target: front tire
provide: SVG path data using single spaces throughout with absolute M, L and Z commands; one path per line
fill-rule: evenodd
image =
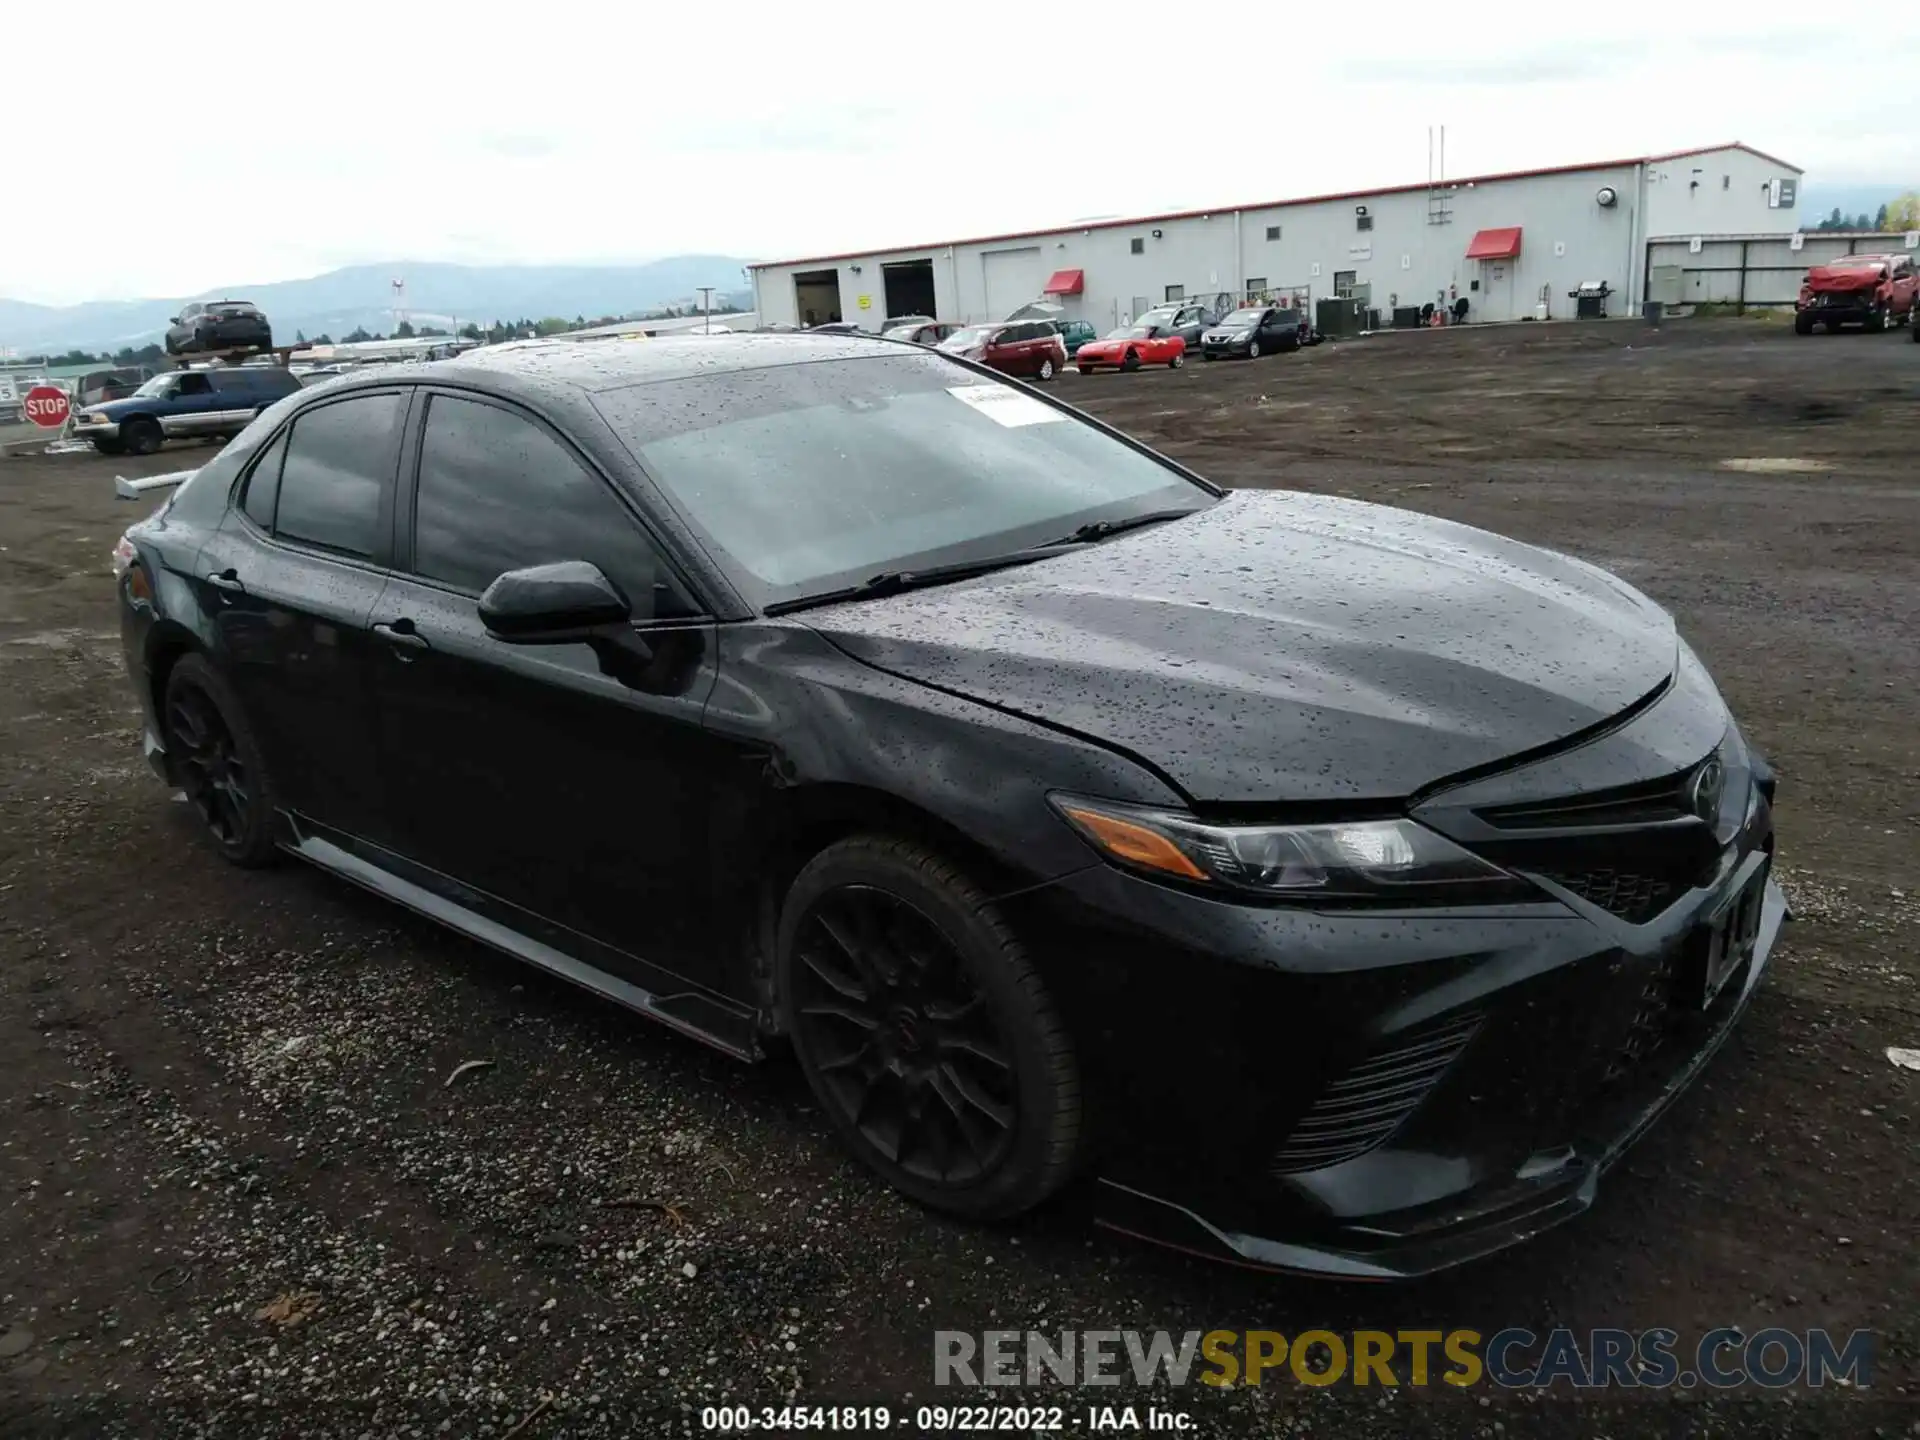
M 1814 330 L 1814 319 L 1812 315 L 1803 312 L 1796 315 L 1794 325 L 1796 334 L 1802 336 L 1811 335 Z
M 1248 358 L 1251 360 L 1257 360 L 1262 353 L 1258 340 L 1251 340 L 1248 346 Z
M 1085 364 L 1081 364 L 1076 367 L 1081 375 L 1088 375 L 1093 373 L 1093 367 Z
M 1877 309 L 1870 312 L 1865 322 L 1865 329 L 1870 333 L 1881 333 L 1887 328 L 1887 315 L 1884 309 Z
M 183 656 L 169 673 L 162 710 L 162 722 L 171 771 L 197 813 L 210 840 L 227 860 L 246 869 L 269 864 L 278 855 L 275 833 L 276 799 L 260 749 L 236 697 L 216 670 L 198 654 Z
M 949 861 L 916 843 L 866 834 L 836 842 L 803 867 L 783 903 L 776 953 L 777 1004 L 804 1075 L 845 1145 L 894 1187 L 930 1208 L 975 1219 L 1007 1219 L 1039 1204 L 1062 1186 L 1077 1167 L 1083 1136 L 1080 1080 L 1068 1034 L 1024 948 L 985 893 Z
M 91 443 L 98 454 L 110 456 L 117 456 L 125 453 L 125 446 L 119 438 L 108 436 L 101 436 L 91 438 Z
M 158 422 L 146 417 L 140 417 L 123 423 L 120 438 L 125 450 L 132 455 L 143 456 L 157 453 L 164 442 L 164 434 Z
M 1124 357 L 1120 369 L 1124 372 L 1130 373 L 1135 371 L 1141 366 L 1137 351 L 1129 350 Z

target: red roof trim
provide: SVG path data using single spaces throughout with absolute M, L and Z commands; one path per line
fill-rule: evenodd
M 1522 227 L 1507 227 L 1477 230 L 1465 253 L 1465 258 L 1475 260 L 1499 260 L 1517 258 L 1521 251 Z
M 1084 292 L 1084 269 L 1064 269 L 1054 272 L 1041 293 L 1048 295 L 1078 295 Z
M 1426 182 L 1213 207 L 1108 220 L 1061 224 L 1048 227 L 906 245 L 868 247 L 860 250 L 753 263 L 747 268 L 754 270 L 862 259 L 876 255 L 938 250 L 950 247 L 1042 238 L 1072 230 L 1114 229 L 1224 214 L 1419 192 L 1431 188 Z M 1452 178 L 1445 183 L 1450 186 L 1474 185 L 1632 167 L 1735 148 L 1803 175 L 1801 168 L 1737 142 L 1733 144 L 1644 156 Z

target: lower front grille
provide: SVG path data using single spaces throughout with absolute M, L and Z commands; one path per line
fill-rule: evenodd
M 1641 924 L 1657 916 L 1679 897 L 1683 887 L 1673 879 L 1657 875 L 1601 868 L 1582 871 L 1558 873 L 1542 872 L 1546 878 L 1593 904 L 1630 923 Z
M 1395 1037 L 1394 1047 L 1374 1052 L 1327 1087 L 1276 1152 L 1269 1171 L 1276 1175 L 1292 1174 L 1342 1163 L 1382 1143 L 1405 1121 L 1474 1036 L 1481 1022 L 1480 1014 L 1456 1015 Z

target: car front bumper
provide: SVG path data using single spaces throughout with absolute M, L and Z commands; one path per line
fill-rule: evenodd
M 1823 303 L 1817 297 L 1816 302 L 1798 307 L 1798 313 L 1807 316 L 1820 323 L 1838 323 L 1863 324 L 1876 315 L 1889 315 L 1889 309 L 1868 297 L 1828 297 Z
M 1787 906 L 1771 874 L 1771 809 L 1722 861 L 1717 878 L 1642 926 L 1553 904 L 1420 913 L 1309 912 L 1228 903 L 1097 866 L 1010 901 L 1022 933 L 1035 934 L 1047 976 L 1078 1038 L 1100 1156 L 1095 1201 L 1099 1223 L 1128 1234 L 1251 1267 L 1360 1280 L 1412 1279 L 1493 1253 L 1579 1214 L 1592 1203 L 1599 1178 L 1700 1073 L 1750 1001 L 1770 960 Z M 1710 924 L 1741 894 L 1752 904 L 1751 950 L 1703 1009 L 1681 998 Z
M 73 434 L 78 438 L 92 439 L 105 438 L 118 438 L 121 428 L 119 422 L 113 421 L 88 422 L 76 419 L 73 428 Z

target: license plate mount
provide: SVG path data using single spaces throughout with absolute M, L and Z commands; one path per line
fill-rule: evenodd
M 1687 1001 L 1697 1010 L 1708 1010 L 1734 976 L 1742 972 L 1753 957 L 1760 929 L 1769 867 L 1763 865 L 1749 878 L 1745 885 L 1695 930 L 1689 941 Z

